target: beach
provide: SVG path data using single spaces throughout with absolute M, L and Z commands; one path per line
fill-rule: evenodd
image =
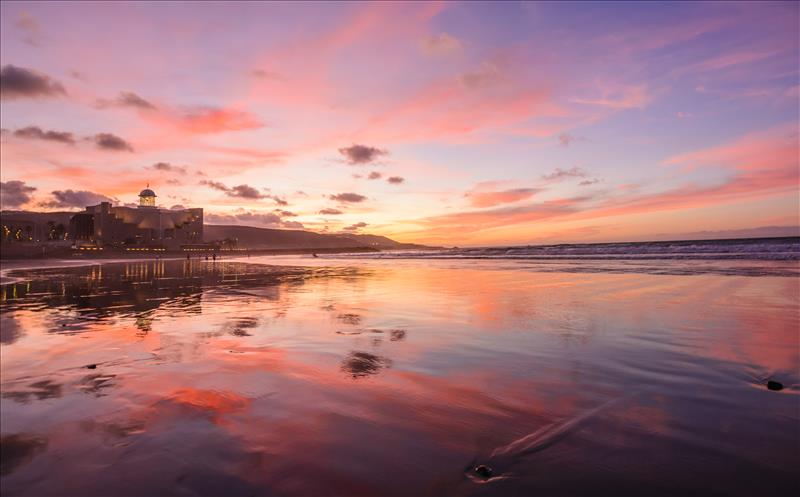
M 7 271 L 13 281 L 1 286 L 2 486 L 4 496 L 205 495 L 790 495 L 800 490 L 796 470 L 800 466 L 799 287 L 797 261 L 741 260 L 571 262 L 503 259 L 378 257 L 258 257 L 221 261 L 149 260 Z M 781 389 L 767 388 L 768 381 L 780 382 Z

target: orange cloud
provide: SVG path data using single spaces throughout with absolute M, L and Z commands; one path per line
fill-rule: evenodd
M 470 233 L 497 226 L 504 226 L 542 220 L 575 212 L 578 201 L 562 200 L 518 207 L 507 207 L 483 211 L 470 211 L 429 217 L 420 221 L 426 226 L 426 230 L 445 237 L 452 237 L 453 233 Z
M 541 189 L 531 188 L 518 188 L 499 191 L 476 191 L 468 192 L 465 196 L 469 198 L 470 202 L 473 207 L 491 207 L 496 205 L 516 202 L 530 198 L 542 190 Z
M 142 112 L 141 115 L 146 119 L 162 125 L 175 128 L 182 132 L 192 134 L 208 134 L 229 131 L 236 131 L 256 129 L 263 127 L 264 125 L 257 116 L 248 112 L 230 108 L 197 107 L 186 109 L 174 109 L 162 112 Z

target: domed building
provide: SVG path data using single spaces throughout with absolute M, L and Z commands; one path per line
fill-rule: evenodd
M 171 250 L 178 250 L 185 245 L 199 244 L 203 242 L 203 208 L 179 209 L 161 209 L 156 204 L 157 194 L 148 186 L 139 193 L 139 203 L 137 207 L 119 206 L 112 206 L 110 202 L 103 202 L 97 205 L 86 207 L 85 212 L 74 215 L 70 223 L 70 233 L 75 240 L 83 240 L 101 246 L 129 249 L 145 248 Z
M 156 207 L 155 201 L 156 195 L 154 191 L 150 189 L 148 184 L 148 188 L 144 189 L 139 194 L 139 208 L 147 208 Z

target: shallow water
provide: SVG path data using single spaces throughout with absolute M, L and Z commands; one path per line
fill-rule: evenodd
M 238 262 L 150 261 L 22 271 L 10 275 L 26 279 L 1 287 L 2 495 L 755 495 L 790 495 L 799 490 L 800 438 L 799 279 L 764 262 L 734 262 L 688 273 L 622 270 L 533 265 L 517 261 L 357 260 L 293 258 L 255 258 Z M 493 470 L 489 479 L 471 470 L 482 463 Z M 767 390 L 768 378 L 784 383 L 783 391 Z M 737 271 L 741 265 L 763 271 Z

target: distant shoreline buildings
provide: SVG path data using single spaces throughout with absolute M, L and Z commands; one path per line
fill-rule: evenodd
M 98 205 L 86 207 L 86 211 L 75 215 L 71 218 L 68 232 L 76 242 L 89 242 L 101 247 L 109 246 L 116 247 L 145 246 L 163 248 L 167 250 L 178 250 L 184 245 L 203 243 L 203 208 L 197 208 L 174 210 L 167 210 L 156 207 L 156 193 L 147 187 L 139 193 L 139 207 L 112 206 L 109 202 L 102 202 Z
M 56 242 L 78 248 L 90 246 L 99 249 L 143 249 L 175 251 L 203 244 L 203 208 L 196 208 L 171 210 L 159 208 L 156 204 L 156 193 L 147 187 L 139 193 L 139 203 L 138 207 L 113 206 L 109 201 L 86 207 L 82 213 L 13 213 L 3 217 L 1 239 L 4 244 L 19 242 Z

